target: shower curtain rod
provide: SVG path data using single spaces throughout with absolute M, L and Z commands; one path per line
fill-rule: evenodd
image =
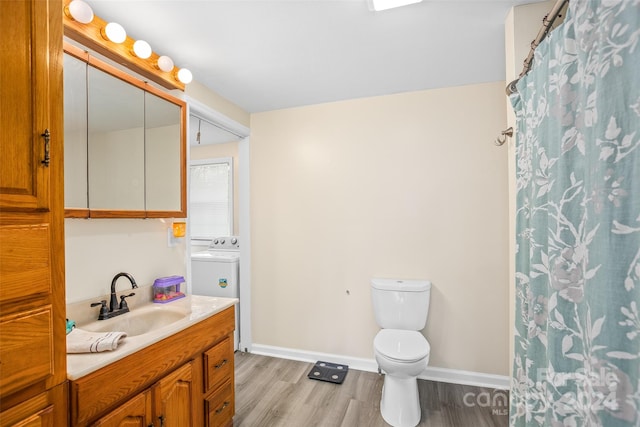
M 531 48 L 528 55 L 524 61 L 524 66 L 522 71 L 516 79 L 507 85 L 506 92 L 508 96 L 516 92 L 517 92 L 516 84 L 522 77 L 528 73 L 531 68 L 534 56 L 534 52 L 537 47 L 547 35 L 551 31 L 551 27 L 556 19 L 560 16 L 560 12 L 569 1 L 570 0 L 556 0 L 556 2 L 549 13 L 543 18 L 543 24 L 536 37 L 531 43 Z

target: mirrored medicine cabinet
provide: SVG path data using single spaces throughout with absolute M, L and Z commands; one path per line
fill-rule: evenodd
M 119 218 L 186 217 L 186 103 L 98 59 L 76 46 L 65 43 L 64 69 L 65 181 L 65 216 L 80 218 Z

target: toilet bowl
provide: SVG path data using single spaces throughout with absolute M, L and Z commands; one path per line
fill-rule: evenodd
M 417 381 L 417 376 L 422 373 L 428 364 L 430 351 L 429 343 L 420 332 L 390 329 L 382 329 L 376 336 L 374 340 L 374 348 L 375 358 L 380 368 L 385 374 L 380 406 L 383 419 L 389 424 L 395 427 L 415 427 L 421 420 L 421 411 Z
M 427 367 L 430 353 L 430 345 L 424 336 L 420 331 L 425 327 L 429 305 L 431 284 L 427 281 L 408 281 L 388 279 L 373 279 L 371 288 L 373 307 L 376 320 L 381 329 L 374 338 L 374 355 L 379 367 L 385 374 L 380 405 L 381 415 L 386 422 L 394 427 L 414 427 L 420 422 L 421 412 L 417 378 Z

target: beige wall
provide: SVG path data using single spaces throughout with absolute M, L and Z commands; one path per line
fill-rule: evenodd
M 503 375 L 508 374 L 508 270 L 507 151 L 493 145 L 494 138 L 505 125 L 504 82 L 493 83 L 353 100 L 251 115 L 252 328 L 253 343 L 372 359 L 372 341 L 377 329 L 371 308 L 369 285 L 370 277 L 430 279 L 433 283 L 429 320 L 425 333 L 431 344 L 431 366 Z
M 234 236 L 239 234 L 239 208 L 238 179 L 239 167 L 241 167 L 239 163 L 238 148 L 238 142 L 231 142 L 233 143 L 198 145 L 192 145 L 190 148 L 190 160 L 201 160 L 218 158 L 231 157 L 233 160 L 233 232 Z
M 209 89 L 205 86 L 196 81 L 194 81 L 185 87 L 185 94 L 208 106 L 213 110 L 218 112 L 231 119 L 245 126 L 249 127 L 250 121 L 250 115 L 239 107 L 223 97 Z
M 168 237 L 167 232 L 172 220 L 156 219 L 65 219 L 66 281 L 66 302 L 70 303 L 98 297 L 109 293 L 112 278 L 118 273 L 123 271 L 132 274 L 139 286 L 152 285 L 155 278 L 173 275 L 185 275 L 186 252 L 184 242 L 172 247 L 168 247 Z M 128 288 L 127 281 L 122 279 L 118 281 L 117 292 Z

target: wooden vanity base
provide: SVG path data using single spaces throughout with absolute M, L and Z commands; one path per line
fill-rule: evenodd
M 215 427 L 231 425 L 235 411 L 233 335 L 235 318 L 233 306 L 213 316 L 88 375 L 70 382 L 71 426 L 96 426 L 135 425 L 147 426 L 153 424 L 168 427 L 200 426 Z

